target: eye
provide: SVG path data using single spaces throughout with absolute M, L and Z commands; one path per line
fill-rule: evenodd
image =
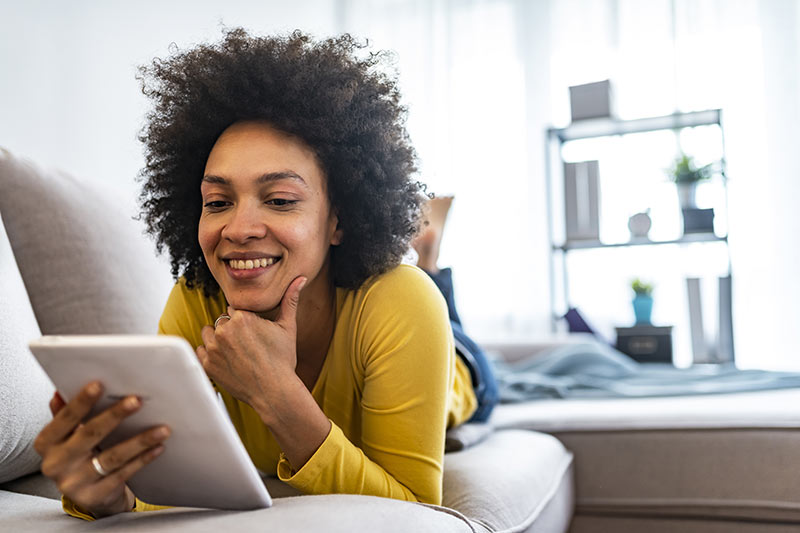
M 274 198 L 266 201 L 265 203 L 272 206 L 279 207 L 289 207 L 298 202 L 297 200 L 293 200 L 281 198 Z
M 206 208 L 212 210 L 218 210 L 224 208 L 228 202 L 222 201 L 223 200 L 218 200 L 216 201 L 211 201 L 204 204 L 204 208 Z

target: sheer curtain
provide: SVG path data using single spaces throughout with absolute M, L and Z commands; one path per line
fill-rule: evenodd
M 478 338 L 529 336 L 549 330 L 546 212 L 544 192 L 543 133 L 548 125 L 565 126 L 569 121 L 568 86 L 608 78 L 614 83 L 618 116 L 632 118 L 720 107 L 723 111 L 728 181 L 729 237 L 734 285 L 734 330 L 738 363 L 744 367 L 800 368 L 800 359 L 792 351 L 800 342 L 795 301 L 800 300 L 798 241 L 800 211 L 793 206 L 800 190 L 796 126 L 800 121 L 800 9 L 798 0 L 563 0 L 387 1 L 348 0 L 340 3 L 341 29 L 369 37 L 376 47 L 393 49 L 409 111 L 409 129 L 422 161 L 422 178 L 434 192 L 457 195 L 443 246 L 442 263 L 456 266 L 456 281 L 462 316 Z M 593 317 L 605 332 L 630 320 L 630 301 L 622 280 L 612 282 L 614 271 L 595 272 L 585 291 Z M 653 315 L 666 323 L 685 322 L 685 288 L 664 284 Z M 610 203 L 600 223 L 616 228 L 631 214 Z M 704 141 L 688 139 L 702 150 Z M 645 152 L 629 156 L 645 158 Z
M 440 266 L 453 265 L 458 304 L 467 327 L 479 337 L 519 335 L 548 328 L 548 299 L 546 223 L 541 168 L 543 137 L 547 106 L 546 77 L 528 78 L 532 72 L 525 66 L 534 56 L 547 71 L 547 5 L 522 2 L 428 0 L 375 2 L 352 0 L 343 3 L 343 30 L 369 38 L 374 47 L 394 50 L 405 101 L 409 111 L 409 131 L 421 159 L 421 178 L 435 194 L 456 194 L 442 246 Z

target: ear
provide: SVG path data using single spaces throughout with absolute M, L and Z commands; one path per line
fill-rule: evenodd
M 337 226 L 337 227 L 332 236 L 330 243 L 332 245 L 339 245 L 342 243 L 343 239 L 343 230 Z
M 342 243 L 344 234 L 343 230 L 339 226 L 338 216 L 334 213 L 331 214 L 331 228 L 334 228 L 330 238 L 330 245 L 338 245 Z

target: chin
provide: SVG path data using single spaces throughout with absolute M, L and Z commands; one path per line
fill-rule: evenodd
M 274 310 L 280 306 L 280 298 L 266 298 L 262 295 L 232 294 L 223 291 L 226 297 L 227 303 L 235 309 L 248 311 L 256 313 L 267 313 Z
M 234 309 L 247 311 L 260 314 L 269 313 L 275 310 L 279 307 L 279 302 L 272 305 L 262 301 L 255 301 L 243 299 L 238 301 L 229 301 L 229 303 Z

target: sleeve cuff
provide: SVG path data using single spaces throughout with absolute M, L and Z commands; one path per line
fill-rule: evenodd
M 329 467 L 331 460 L 339 451 L 341 440 L 346 438 L 340 428 L 331 421 L 331 429 L 323 442 L 310 458 L 299 470 L 295 471 L 289 462 L 284 453 L 281 453 L 277 467 L 277 474 L 279 479 L 304 492 L 308 492 L 308 488 L 317 481 L 322 470 Z
M 68 498 L 62 494 L 62 508 L 64 512 L 71 516 L 85 520 L 90 521 L 95 521 L 96 519 L 92 514 L 85 510 L 80 507 Z

